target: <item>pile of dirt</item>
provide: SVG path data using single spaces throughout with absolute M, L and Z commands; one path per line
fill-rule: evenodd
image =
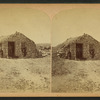
M 68 68 L 65 67 L 64 62 L 66 59 L 61 59 L 63 58 L 57 57 L 57 55 L 56 48 L 53 48 L 52 59 L 53 59 L 52 62 L 52 76 L 58 75 L 62 75 L 66 73 L 66 74 L 69 73 L 71 72 L 69 71 Z
M 29 59 L 0 59 L 0 87 L 0 91 L 1 93 L 6 92 L 12 93 L 16 92 L 14 93 L 20 92 L 24 93 L 26 92 L 30 92 L 34 93 L 33 92 L 37 93 L 38 92 L 43 92 L 41 93 L 45 92 L 47 92 L 45 93 L 50 92 L 50 57 L 43 57 L 45 58 Z
M 100 74 L 100 62 L 99 60 L 93 61 L 76 61 L 72 60 L 60 59 L 56 59 L 57 61 L 52 65 L 54 65 L 53 68 L 53 72 L 52 87 L 52 91 L 55 92 L 61 92 L 74 93 L 91 92 L 95 93 L 99 92 L 100 94 L 100 78 L 99 80 Z

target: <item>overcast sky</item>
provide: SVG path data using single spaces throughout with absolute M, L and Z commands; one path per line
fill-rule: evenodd
M 35 42 L 38 43 L 50 43 L 52 40 L 52 45 L 54 46 L 59 44 L 66 40 L 68 38 L 85 34 L 83 33 L 89 34 L 99 41 L 100 41 L 100 4 L 0 4 L 0 35 L 7 35 L 15 33 L 16 31 L 20 32 L 24 34 Z
M 17 31 L 22 33 L 32 40 L 37 43 L 50 43 L 51 39 L 50 41 L 50 27 L 51 29 L 50 23 L 51 23 L 50 19 L 48 15 L 42 11 L 35 9 L 19 6 L 14 7 L 10 6 L 11 7 L 6 7 L 6 5 L 2 7 L 1 5 L 0 10 L 0 35 L 6 35 L 13 34 Z
M 52 24 L 52 45 L 54 46 L 63 42 L 68 38 L 82 35 L 85 33 L 90 35 L 99 41 L 100 41 L 100 9 L 98 8 L 99 9 L 95 8 L 77 8 L 73 9 L 68 9 L 60 12 L 53 17 Z

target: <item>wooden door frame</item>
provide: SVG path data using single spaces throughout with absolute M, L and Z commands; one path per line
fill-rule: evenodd
M 12 57 L 12 59 L 15 55 L 15 42 L 13 41 L 8 41 L 8 57 Z M 13 49 L 13 54 L 11 56 L 9 53 L 9 44 L 10 46 L 12 42 L 13 46 L 12 44 L 13 47 L 12 51 Z
M 82 59 L 83 57 L 83 43 L 76 43 L 76 59 Z M 81 49 L 80 47 L 81 51 L 81 56 L 79 58 L 77 55 L 77 45 L 81 45 Z

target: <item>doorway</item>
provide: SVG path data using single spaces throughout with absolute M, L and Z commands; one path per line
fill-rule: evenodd
M 81 43 L 76 43 L 76 58 L 78 59 L 82 59 L 83 57 L 83 44 Z
M 15 54 L 15 42 L 8 42 L 8 56 L 14 58 Z

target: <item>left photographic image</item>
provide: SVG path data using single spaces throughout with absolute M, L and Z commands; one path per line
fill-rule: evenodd
M 51 56 L 50 33 L 50 27 L 51 27 L 50 23 L 50 19 L 48 15 L 42 11 L 32 8 L 32 6 L 28 5 L 17 5 L 19 4 L 11 5 L 5 4 L 0 4 L 0 93 L 46 93 L 44 92 L 49 93 L 50 91 L 50 70 L 51 64 L 50 60 L 51 58 L 50 54 Z

